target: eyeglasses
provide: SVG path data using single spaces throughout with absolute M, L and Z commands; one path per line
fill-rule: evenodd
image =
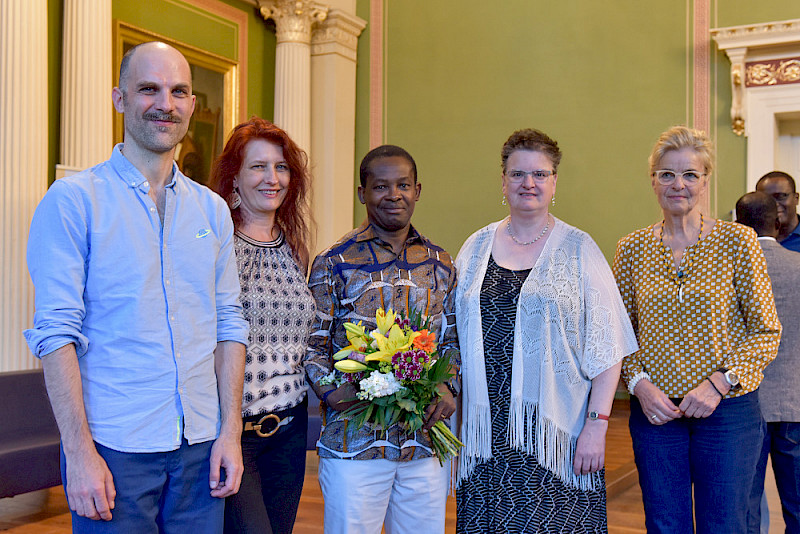
M 661 185 L 669 185 L 673 184 L 679 175 L 685 184 L 692 185 L 698 183 L 703 176 L 707 174 L 691 170 L 680 173 L 670 170 L 657 170 L 652 173 Z
M 505 173 L 511 183 L 522 183 L 529 174 L 532 177 L 535 183 L 543 183 L 547 181 L 551 175 L 557 175 L 556 171 L 538 170 L 528 171 L 528 172 L 520 170 L 512 170 Z

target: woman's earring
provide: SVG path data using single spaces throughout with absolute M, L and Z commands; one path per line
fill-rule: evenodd
M 507 202 L 505 194 L 504 194 L 501 201 L 501 205 L 506 206 L 507 204 Z
M 555 193 L 554 193 L 551 200 L 551 205 L 554 206 L 556 205 L 556 200 Z
M 235 188 L 227 198 L 227 202 L 231 210 L 235 209 L 239 207 L 241 203 L 241 198 L 237 190 Z

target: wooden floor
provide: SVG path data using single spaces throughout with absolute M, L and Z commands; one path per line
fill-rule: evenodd
M 643 510 L 627 425 L 629 412 L 626 401 L 616 401 L 607 439 L 606 475 L 608 491 L 608 522 L 610 534 L 645 534 Z M 0 531 L 16 534 L 68 534 L 71 530 L 71 522 L 62 487 L 56 487 L 0 500 Z M 322 534 L 323 501 L 316 474 L 318 465 L 316 453 L 312 452 L 308 455 L 305 483 L 294 531 L 295 534 Z M 767 494 L 770 507 L 770 534 L 782 533 L 784 529 L 777 492 L 770 467 L 767 480 Z M 450 498 L 447 505 L 446 532 L 450 534 L 455 532 L 455 500 Z

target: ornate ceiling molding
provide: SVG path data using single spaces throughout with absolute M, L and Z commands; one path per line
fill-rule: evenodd
M 732 48 L 751 48 L 783 45 L 787 43 L 800 42 L 800 19 L 790 19 L 790 20 L 712 29 L 710 34 L 722 51 Z
M 788 20 L 712 29 L 710 32 L 719 49 L 725 52 L 731 62 L 731 78 L 732 97 L 731 112 L 732 130 L 738 135 L 745 135 L 745 121 L 747 101 L 747 88 L 757 86 L 761 87 L 774 85 L 778 83 L 753 83 L 754 79 L 764 80 L 773 64 L 772 60 L 791 59 L 800 51 L 800 18 Z M 761 60 L 758 66 L 753 62 L 746 62 L 748 58 Z M 775 67 L 775 80 L 780 75 Z M 794 83 L 787 78 L 781 83 Z M 794 69 L 790 68 L 789 78 L 793 75 Z

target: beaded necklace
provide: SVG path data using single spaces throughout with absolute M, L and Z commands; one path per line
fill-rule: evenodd
M 525 242 L 518 240 L 516 236 L 513 233 L 511 227 L 511 218 L 509 215 L 509 219 L 507 223 L 507 231 L 509 235 L 516 244 L 523 246 L 527 246 L 533 244 L 539 240 L 545 235 L 549 228 L 549 216 L 547 217 L 547 221 L 545 226 L 539 235 L 531 241 Z
M 702 236 L 704 224 L 704 219 L 701 212 L 700 229 L 696 243 L 686 248 L 680 264 L 676 271 L 674 268 L 674 260 L 671 250 L 664 244 L 663 237 L 665 228 L 664 226 L 665 220 L 662 220 L 661 232 L 659 238 L 660 244 L 665 255 L 665 264 L 671 280 L 677 283 L 679 291 L 679 302 L 683 303 L 683 287 L 689 272 L 694 262 L 697 250 L 699 249 L 699 242 Z M 691 248 L 691 254 L 688 253 Z

